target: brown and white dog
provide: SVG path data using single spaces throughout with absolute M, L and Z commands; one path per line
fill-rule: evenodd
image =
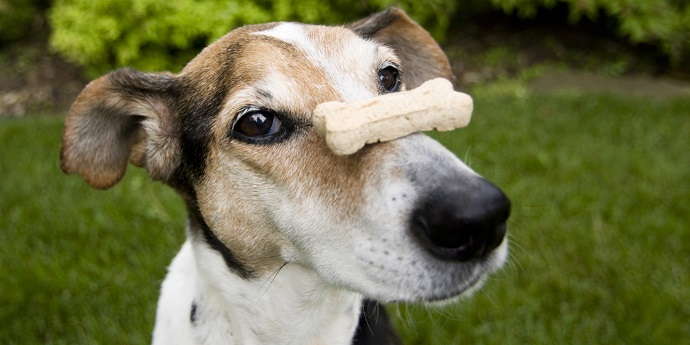
M 145 168 L 152 178 L 173 187 L 183 198 L 188 210 L 187 241 L 171 264 L 160 295 L 153 344 L 394 344 L 399 342 L 377 301 L 446 301 L 475 291 L 490 273 L 501 267 L 507 257 L 506 224 L 511 204 L 502 192 L 475 173 L 445 148 L 423 134 L 414 134 L 388 142 L 369 145 L 350 156 L 335 156 L 311 125 L 312 112 L 321 102 L 355 100 L 416 87 L 428 79 L 443 77 L 455 82 L 447 58 L 434 39 L 401 10 L 393 8 L 341 28 L 281 22 L 237 28 L 205 49 L 178 74 L 139 72 L 130 68 L 115 71 L 90 83 L 78 97 L 67 116 L 61 155 L 62 170 L 80 175 L 95 188 L 109 188 L 123 178 L 128 162 Z

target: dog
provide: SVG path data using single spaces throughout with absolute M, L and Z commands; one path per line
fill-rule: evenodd
M 508 246 L 505 236 L 511 203 L 502 191 L 484 179 L 437 142 L 420 132 L 387 142 L 371 144 L 349 156 L 334 155 L 310 123 L 315 106 L 326 101 L 358 100 L 414 88 L 429 79 L 443 77 L 457 85 L 446 56 L 431 36 L 400 9 L 392 8 L 342 27 L 281 23 L 253 25 L 237 28 L 207 47 L 178 73 L 145 73 L 129 68 L 118 69 L 89 83 L 74 102 L 66 118 L 61 151 L 61 170 L 78 175 L 95 188 L 108 189 L 122 179 L 129 162 L 145 169 L 152 178 L 174 188 L 184 200 L 188 214 L 186 241 L 172 262 L 161 288 L 152 343 L 156 344 L 400 344 L 381 303 L 396 301 L 417 302 L 447 302 L 472 293 L 506 261 Z

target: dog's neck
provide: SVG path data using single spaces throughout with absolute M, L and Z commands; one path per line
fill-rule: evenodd
M 190 317 L 195 338 L 202 344 L 332 344 L 350 344 L 356 327 L 361 308 L 361 297 L 357 294 L 329 286 L 312 271 L 297 264 L 287 264 L 279 270 L 257 277 L 248 279 L 240 277 L 229 270 L 218 253 L 203 243 L 198 242 L 193 245 L 194 263 L 196 267 L 196 278 L 197 285 Z

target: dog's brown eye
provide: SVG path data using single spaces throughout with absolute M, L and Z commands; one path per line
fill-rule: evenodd
M 379 84 L 385 93 L 395 92 L 399 91 L 400 85 L 400 73 L 398 69 L 393 66 L 388 66 L 378 71 Z
M 233 129 L 238 133 L 246 137 L 264 137 L 279 133 L 281 131 L 282 125 L 281 121 L 272 112 L 250 111 L 240 116 Z

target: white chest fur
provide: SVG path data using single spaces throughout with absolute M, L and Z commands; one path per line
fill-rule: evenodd
M 169 273 L 164 282 L 159 302 L 153 344 L 203 345 L 226 344 L 350 344 L 359 316 L 362 297 L 349 291 L 328 286 L 310 270 L 294 264 L 287 264 L 276 274 L 249 280 L 237 276 L 231 273 L 218 253 L 206 247 L 204 243 L 193 244 L 187 241 L 169 268 Z M 197 266 L 196 262 L 203 262 L 204 266 Z

